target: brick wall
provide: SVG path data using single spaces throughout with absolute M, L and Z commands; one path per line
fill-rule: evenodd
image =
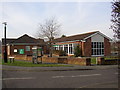
M 84 58 L 68 58 L 68 64 L 69 64 L 82 65 L 86 65 L 86 59 Z
M 24 49 L 24 54 L 21 55 L 31 55 L 32 55 L 32 47 L 37 45 L 13 45 L 15 46 L 10 45 L 10 56 L 15 55 L 20 55 L 19 52 L 19 48 L 20 49 Z M 47 47 L 45 46 L 43 47 L 44 53 L 47 53 Z M 26 46 L 30 46 L 30 51 L 26 51 Z M 2 55 L 3 57 L 4 50 L 4 46 L 2 46 Z M 14 49 L 17 49 L 18 51 L 16 52 L 14 52 Z
M 24 49 L 24 55 L 30 55 L 31 54 L 32 56 L 32 47 L 35 45 L 13 45 L 15 46 L 11 46 L 11 55 L 15 55 L 19 54 L 19 50 L 17 53 L 14 53 L 14 49 L 20 50 L 18 49 Z M 26 51 L 26 46 L 30 46 L 30 51 Z
M 104 38 L 104 55 L 106 56 L 110 56 L 111 48 L 111 47 L 110 43 L 108 39 Z
M 87 62 L 87 58 L 81 58 L 69 57 L 65 58 L 51 57 L 42 57 L 42 62 L 45 63 L 56 63 L 69 64 L 83 65 L 91 65 L 89 64 L 91 63 Z M 32 56 L 20 55 L 14 55 L 16 61 L 17 60 L 27 60 L 32 61 Z M 38 61 L 41 61 L 41 58 L 39 58 Z
M 45 63 L 58 63 L 58 58 L 54 57 L 42 57 L 42 62 Z M 39 58 L 38 61 L 41 61 L 41 58 Z
M 87 42 L 84 42 L 83 47 L 83 56 L 89 57 L 90 55 L 91 57 L 91 38 L 90 38 L 85 41 Z

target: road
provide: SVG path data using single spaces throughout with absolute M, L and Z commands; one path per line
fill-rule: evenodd
M 2 72 L 3 77 L 2 84 L 3 88 L 118 88 L 118 72 L 117 68 L 112 68 L 108 69 L 86 70 L 68 71 L 21 71 L 3 70 L 3 74 Z

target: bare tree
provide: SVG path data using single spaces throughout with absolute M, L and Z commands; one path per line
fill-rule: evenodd
M 40 24 L 38 32 L 37 31 L 38 37 L 41 37 L 45 39 L 46 37 L 48 39 L 48 43 L 49 47 L 50 57 L 52 57 L 52 44 L 55 37 L 59 36 L 60 32 L 60 28 L 61 26 L 57 21 L 55 18 L 49 18 L 51 19 L 46 19 L 44 23 L 42 24 Z
M 112 5 L 112 12 L 111 16 L 112 16 L 111 22 L 112 22 L 111 28 L 114 32 L 114 37 L 118 39 L 120 39 L 120 0 L 113 0 Z
M 112 16 L 111 22 L 112 22 L 111 28 L 114 32 L 114 38 L 116 39 L 115 44 L 117 48 L 117 50 L 116 50 L 118 53 L 118 58 L 120 58 L 120 0 L 113 0 L 112 5 L 112 12 L 111 16 Z

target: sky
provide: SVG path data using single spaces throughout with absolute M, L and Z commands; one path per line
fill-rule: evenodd
M 36 37 L 37 30 L 39 29 L 39 24 L 44 22 L 47 18 L 48 19 L 52 17 L 55 17 L 57 21 L 61 24 L 61 30 L 60 34 L 62 35 L 63 34 L 68 36 L 73 35 L 89 32 L 95 31 L 99 31 L 111 38 L 113 38 L 113 32 L 110 28 L 111 21 L 111 2 L 0 2 L 0 23 L 5 22 L 3 21 L 7 22 L 7 38 L 17 38 L 25 34 L 27 34 L 33 37 Z M 2 24 L 0 24 L 0 38 L 3 38 L 4 36 L 4 25 Z

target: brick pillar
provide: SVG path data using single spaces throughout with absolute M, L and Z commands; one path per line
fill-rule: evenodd
M 105 61 L 103 57 L 98 57 L 97 60 L 97 64 L 100 65 L 104 65 Z
M 91 64 L 91 58 L 86 58 L 86 66 L 90 66 Z
M 111 47 L 110 43 L 108 39 L 104 38 L 104 56 L 110 56 L 111 48 Z
M 88 57 L 92 56 L 91 55 L 91 49 L 92 51 L 91 44 L 91 38 L 90 38 L 85 41 L 87 42 L 84 42 L 84 55 Z

